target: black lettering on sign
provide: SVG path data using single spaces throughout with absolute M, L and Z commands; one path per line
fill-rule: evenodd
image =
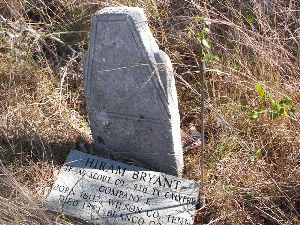
M 156 189 L 158 188 L 153 188 L 152 196 L 153 195 L 161 196 L 160 195 L 160 190 Z
M 167 215 L 167 221 L 173 223 L 173 224 L 186 225 L 192 225 L 192 223 L 191 223 L 185 218 L 179 217 L 172 215 Z
M 143 209 L 140 207 L 130 204 L 124 204 L 121 202 L 110 199 L 109 200 L 109 205 L 115 207 L 116 209 L 129 211 L 130 212 L 142 213 Z
M 111 184 L 111 177 L 106 175 L 101 174 L 94 172 L 90 172 L 90 174 L 89 178 L 101 181 L 107 183 Z
M 96 204 L 95 204 L 88 202 L 84 202 L 82 206 L 82 209 L 85 210 L 89 210 L 90 212 L 94 212 L 100 214 L 101 212 L 102 203 Z
M 145 222 L 144 218 L 141 217 L 136 215 L 137 214 L 131 214 L 118 212 L 113 210 L 109 210 L 107 214 L 108 217 L 112 217 L 118 219 L 119 219 L 126 222 L 127 225 L 129 223 L 134 224 L 141 225 L 145 224 Z
M 146 204 L 151 205 L 149 204 L 151 199 L 151 198 L 147 198 L 146 203 Z
M 85 169 L 80 169 L 76 168 L 78 169 L 72 168 L 74 169 L 74 173 L 77 174 L 82 175 L 80 176 L 85 176 L 87 172 Z
M 72 166 L 66 165 L 65 165 L 64 169 L 66 172 L 70 172 L 73 168 Z
M 112 210 L 109 210 L 107 214 L 108 217 L 116 217 L 117 212 Z
M 160 216 L 158 212 L 159 211 L 152 210 L 148 210 L 146 213 L 147 216 L 153 218 L 159 218 Z
M 178 180 L 173 178 L 168 178 L 164 176 L 151 175 L 150 173 L 147 173 L 143 171 L 133 171 L 135 172 L 131 175 L 133 179 L 143 181 L 149 184 L 156 185 L 160 186 L 160 187 L 176 189 L 180 189 L 179 186 L 181 182 L 181 181 Z
M 70 197 L 66 196 L 60 195 L 59 199 L 59 203 L 62 203 L 64 205 L 71 206 L 75 207 L 78 206 L 79 202 L 77 199 L 74 199 Z
M 190 204 L 196 204 L 196 200 L 197 199 L 193 198 L 187 196 L 172 192 L 166 192 L 164 196 L 165 198 L 174 200 L 178 202 Z
M 58 184 L 56 184 L 53 188 L 53 190 L 61 192 L 61 193 L 71 195 L 69 194 L 75 195 L 75 193 L 72 187 L 71 189 L 70 187 Z
M 98 189 L 99 192 L 103 194 L 103 193 L 109 195 L 117 197 L 123 199 L 132 200 L 130 201 L 139 202 L 141 197 L 142 196 L 132 194 L 128 194 L 128 193 L 118 189 L 111 187 L 107 187 L 103 185 L 101 185 Z
M 138 184 L 134 184 L 134 189 L 137 191 L 144 192 L 142 193 L 147 193 L 148 187 L 146 187 L 142 185 Z
M 103 202 L 101 201 L 101 197 L 100 195 L 92 194 L 85 192 L 81 192 L 80 195 L 80 197 L 84 200 L 91 202 Z
M 105 172 L 109 172 L 117 175 L 124 176 L 126 169 L 127 168 L 122 168 L 119 166 L 115 166 L 112 164 L 107 163 L 102 161 L 100 162 L 96 159 L 87 158 L 86 161 L 85 165 L 86 167 L 90 167 L 92 168 L 101 170 Z
M 124 180 L 116 179 L 115 181 L 115 185 L 118 186 L 124 186 L 125 183 Z

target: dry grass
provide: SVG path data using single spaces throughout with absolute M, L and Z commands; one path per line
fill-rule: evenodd
M 80 143 L 85 143 L 88 148 L 91 138 L 86 115 L 82 79 L 82 58 L 87 45 L 90 15 L 104 6 L 122 4 L 143 7 L 146 11 L 156 38 L 161 48 L 169 54 L 174 64 L 180 101 L 181 125 L 185 133 L 189 136 L 191 126 L 199 127 L 199 70 L 197 63 L 201 58 L 201 44 L 195 37 L 202 32 L 205 21 L 210 23 L 209 27 L 212 46 L 211 52 L 218 55 L 220 60 L 209 63 L 206 81 L 206 114 L 205 127 L 208 140 L 206 146 L 206 168 L 205 181 L 206 207 L 198 213 L 197 222 L 203 224 L 257 224 L 300 225 L 300 136 L 299 113 L 271 119 L 267 111 L 256 120 L 250 121 L 249 116 L 257 107 L 262 106 L 268 111 L 273 110 L 268 101 L 261 103 L 255 87 L 259 82 L 276 102 L 283 98 L 293 99 L 293 107 L 299 110 L 300 100 L 300 3 L 296 1 L 253 1 L 217 1 L 139 0 L 100 1 L 25 0 L 0 0 L 0 159 L 2 163 L 0 169 L 0 224 L 80 224 L 63 217 L 44 212 L 41 205 L 68 151 Z M 200 175 L 198 163 L 199 150 L 195 143 L 189 143 L 185 149 L 185 176 L 199 181 Z M 246 99 L 248 103 L 244 108 L 240 103 Z M 187 35 L 191 30 L 193 35 Z

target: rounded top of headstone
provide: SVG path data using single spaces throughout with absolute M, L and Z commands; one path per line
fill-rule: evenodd
M 138 7 L 130 7 L 124 6 L 122 7 L 106 7 L 102 9 L 97 13 L 102 14 L 128 14 L 133 12 L 144 13 L 143 9 Z
M 141 37 L 141 41 L 144 47 L 148 49 L 147 51 L 154 52 L 160 51 L 159 50 L 159 48 L 154 38 L 151 33 L 150 29 L 149 29 L 146 15 L 144 11 L 144 9 L 137 7 L 106 7 L 96 13 L 93 17 L 93 23 L 96 23 L 95 24 L 99 21 L 123 21 L 125 20 L 129 22 L 129 26 L 134 29 L 138 31 L 138 35 Z
M 106 7 L 96 13 L 97 16 L 102 15 L 107 16 L 122 15 L 131 17 L 135 22 L 147 22 L 147 18 L 143 9 L 138 7 L 129 7 L 123 6 L 125 7 Z

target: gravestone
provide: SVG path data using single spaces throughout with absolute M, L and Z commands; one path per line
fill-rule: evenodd
M 71 151 L 49 195 L 46 200 L 46 207 L 51 210 L 66 214 L 95 224 L 108 225 L 128 225 L 132 224 L 145 225 L 193 225 L 194 220 L 195 208 L 198 192 L 198 184 L 193 181 L 184 179 L 158 172 L 149 171 L 139 167 L 122 163 L 88 154 L 78 151 Z
M 133 7 L 108 7 L 93 16 L 90 37 L 89 48 L 86 56 L 84 69 L 85 79 L 85 92 L 87 107 L 95 148 L 101 152 L 113 154 L 141 163 L 144 167 L 174 175 L 182 174 L 183 160 L 180 131 L 180 122 L 177 96 L 171 62 L 168 56 L 160 50 L 153 37 L 147 23 L 147 19 L 142 9 Z

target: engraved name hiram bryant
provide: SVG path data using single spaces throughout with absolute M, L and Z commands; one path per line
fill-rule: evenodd
M 165 174 L 158 172 L 150 171 L 134 166 L 99 157 L 95 157 L 78 151 L 72 151 L 69 156 L 58 177 L 47 200 L 47 207 L 52 210 L 57 211 L 86 220 L 101 224 L 145 224 L 162 225 L 169 224 L 192 225 L 194 217 L 195 206 L 197 199 L 198 186 L 195 182 Z

